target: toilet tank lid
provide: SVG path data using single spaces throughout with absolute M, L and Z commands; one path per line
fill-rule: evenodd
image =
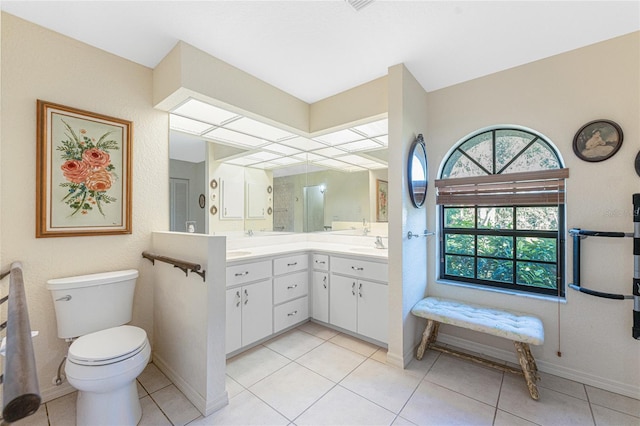
M 107 283 L 111 283 L 134 279 L 138 277 L 138 271 L 134 269 L 128 270 L 116 271 L 76 276 L 53 279 L 48 280 L 46 287 L 49 290 L 55 290 L 70 289 L 91 286 L 101 285 Z

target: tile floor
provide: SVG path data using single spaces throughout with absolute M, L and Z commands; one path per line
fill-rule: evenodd
M 520 376 L 504 373 L 433 351 L 428 352 L 422 361 L 414 360 L 405 371 L 385 364 L 386 350 L 310 322 L 231 359 L 227 362 L 227 388 L 230 400 L 229 405 L 205 419 L 174 385 L 151 363 L 139 377 L 138 384 L 143 413 L 140 425 L 394 425 L 640 425 L 640 401 L 544 373 L 539 383 L 540 401 L 530 399 L 524 380 Z M 31 425 L 71 426 L 75 424 L 75 393 L 48 402 L 34 415 L 16 424 Z

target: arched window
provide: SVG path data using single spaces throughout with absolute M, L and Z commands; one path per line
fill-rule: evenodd
M 494 287 L 530 293 L 564 296 L 564 179 L 569 176 L 556 150 L 550 142 L 534 131 L 511 127 L 494 127 L 476 132 L 458 143 L 443 162 L 439 178 L 436 182 L 440 221 L 440 279 L 485 287 Z

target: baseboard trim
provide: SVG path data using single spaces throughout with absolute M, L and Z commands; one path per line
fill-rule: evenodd
M 157 353 L 153 353 L 153 362 L 159 370 L 163 372 L 173 383 L 187 398 L 205 417 L 220 409 L 228 404 L 228 395 L 226 391 L 221 395 L 209 402 L 204 399 L 202 395 L 198 392 L 172 368 Z
M 547 361 L 536 359 L 536 363 L 540 371 L 558 376 L 567 379 L 636 399 L 640 399 L 640 386 L 635 386 L 585 372 L 551 363 Z M 438 334 L 438 341 L 462 349 L 478 353 L 511 363 L 518 364 L 517 357 L 515 351 L 509 351 L 481 344 L 457 337 L 444 334 Z

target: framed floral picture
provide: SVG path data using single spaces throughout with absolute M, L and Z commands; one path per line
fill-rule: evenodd
M 132 192 L 132 122 L 48 102 L 37 100 L 36 212 L 36 238 L 128 234 L 132 232 L 131 216 Z
M 376 182 L 376 222 L 388 222 L 388 181 L 378 180 Z

